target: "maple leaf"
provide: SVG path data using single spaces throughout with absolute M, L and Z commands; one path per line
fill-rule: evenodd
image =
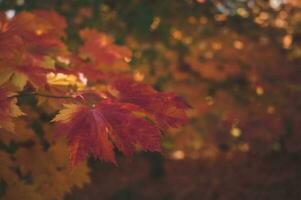
M 14 131 L 14 125 L 11 118 L 20 116 L 24 114 L 16 104 L 17 102 L 16 98 L 11 98 L 10 96 L 14 94 L 9 93 L 7 89 L 5 88 L 0 88 L 0 128 L 3 128 L 9 131 Z
M 111 38 L 104 33 L 100 33 L 93 29 L 84 29 L 80 31 L 81 38 L 84 40 L 84 45 L 80 49 L 80 53 L 83 58 L 88 58 L 94 63 L 103 67 L 100 69 L 104 70 L 106 65 L 110 69 L 113 65 L 117 67 L 121 70 L 127 69 L 128 65 L 127 64 L 130 60 L 132 55 L 130 50 L 128 48 L 114 44 Z
M 112 38 L 105 34 L 97 31 L 93 29 L 84 29 L 80 31 L 80 35 L 84 43 L 82 47 L 79 50 L 79 55 L 73 54 L 70 60 L 70 68 L 67 68 L 62 71 L 64 73 L 71 73 L 75 74 L 80 73 L 84 74 L 88 79 L 89 82 L 95 82 L 101 80 L 105 80 L 112 79 L 112 77 L 116 77 L 125 76 L 120 72 L 128 72 L 130 69 L 127 62 L 130 62 L 132 55 L 131 51 L 126 47 L 114 44 Z
M 71 68 L 65 69 L 64 70 L 65 73 L 73 73 L 79 72 L 83 74 L 87 77 L 90 82 L 92 81 L 103 80 L 106 78 L 107 74 L 108 73 L 104 73 L 98 69 L 96 65 L 93 63 L 89 63 L 84 61 L 80 58 L 79 57 L 74 55 L 72 58 L 71 63 Z
M 22 90 L 28 81 L 36 87 L 46 84 L 46 74 L 49 72 L 54 70 L 55 58 L 60 55 L 67 55 L 67 50 L 60 38 L 61 34 L 55 33 L 56 27 L 57 28 L 53 22 L 58 21 L 58 17 L 53 16 L 53 20 L 49 22 L 45 19 L 43 20 L 38 17 L 41 15 L 43 16 L 47 14 L 42 12 L 37 12 L 37 14 L 25 12 L 22 12 L 11 19 L 7 19 L 2 13 L 0 19 L 0 62 L 1 84 L 10 80 L 13 85 Z M 59 28 L 63 28 L 65 25 L 58 25 Z M 50 16 L 56 15 L 50 12 Z
M 43 150 L 42 145 L 38 143 L 33 146 L 29 148 L 19 148 L 15 155 L 15 159 L 22 174 L 31 174 L 33 180 L 32 185 L 37 187 L 33 193 L 42 195 L 45 197 L 42 199 L 63 199 L 65 193 L 70 191 L 74 186 L 81 187 L 85 184 L 89 182 L 88 172 L 89 172 L 88 168 L 85 162 L 80 163 L 77 167 L 70 171 L 69 164 L 67 157 L 68 155 L 68 147 L 64 142 L 60 141 L 60 142 L 52 144 L 47 151 Z
M 112 94 L 120 101 L 125 103 L 129 103 L 137 105 L 143 109 L 151 115 L 159 125 L 163 129 L 170 127 L 178 127 L 182 125 L 187 121 L 185 110 L 191 107 L 186 103 L 179 97 L 172 93 L 168 93 L 158 92 L 148 85 L 143 83 L 136 82 L 132 80 L 128 79 L 121 79 L 113 81 L 112 86 Z
M 53 11 L 39 10 L 37 10 L 32 13 L 36 16 L 35 17 L 36 24 L 34 28 L 35 30 L 39 30 L 40 32 L 49 34 L 57 36 L 65 36 L 65 32 L 64 31 L 67 26 L 67 23 L 64 17 L 60 16 L 57 12 Z
M 91 107 L 84 105 L 69 104 L 65 106 L 53 120 L 53 122 L 59 122 L 57 129 L 57 134 L 62 135 L 66 135 L 70 146 L 70 152 L 71 166 L 85 159 L 88 153 L 92 153 L 95 158 L 116 163 L 115 157 L 113 149 L 114 145 L 126 155 L 132 155 L 137 146 L 143 150 L 148 151 L 160 151 L 160 130 L 149 121 L 142 116 L 137 115 L 134 111 L 139 112 L 140 110 L 133 105 L 116 102 L 109 100 L 103 100 L 103 101 Z

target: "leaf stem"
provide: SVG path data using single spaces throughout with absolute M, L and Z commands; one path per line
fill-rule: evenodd
M 9 98 L 13 98 L 25 96 L 37 96 L 49 98 L 65 99 L 70 99 L 75 97 L 69 96 L 59 96 L 50 94 L 46 94 L 35 92 L 30 92 L 28 93 L 21 93 L 8 97 Z

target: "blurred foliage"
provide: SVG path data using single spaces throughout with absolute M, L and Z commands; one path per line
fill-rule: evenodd
M 68 158 L 68 148 L 66 142 L 53 139 L 52 132 L 46 123 L 42 123 L 38 115 L 31 112 L 31 116 L 36 119 L 19 120 L 16 124 L 16 133 L 4 132 L 1 133 L 0 162 L 0 176 L 3 183 L 0 187 L 3 191 L 0 195 L 5 199 L 13 200 L 28 199 L 50 199 L 63 199 L 66 193 L 71 191 L 74 186 L 81 187 L 90 180 L 89 174 L 89 169 L 85 162 L 81 164 L 75 169 L 71 170 Z M 32 125 L 28 123 L 32 121 Z

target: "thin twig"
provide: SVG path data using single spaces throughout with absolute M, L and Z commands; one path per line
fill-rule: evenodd
M 8 97 L 9 98 L 13 98 L 25 96 L 37 96 L 49 98 L 56 98 L 61 99 L 59 98 L 66 99 L 75 98 L 71 96 L 59 96 L 50 94 L 46 94 L 35 92 L 31 92 L 29 93 L 22 93 L 18 94 Z

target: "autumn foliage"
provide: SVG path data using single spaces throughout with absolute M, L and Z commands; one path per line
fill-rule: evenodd
M 150 151 L 161 151 L 160 143 L 162 130 L 183 125 L 188 120 L 184 111 L 190 107 L 184 101 L 172 93 L 158 92 L 148 85 L 134 80 L 128 64 L 131 60 L 131 51 L 123 46 L 116 45 L 110 37 L 93 29 L 82 29 L 79 34 L 83 44 L 71 52 L 62 40 L 67 36 L 64 31 L 66 24 L 65 19 L 53 11 L 22 12 L 11 18 L 1 12 L 0 19 L 0 80 L 1 84 L 0 93 L 0 109 L 1 141 L 5 143 L 8 152 L 12 143 L 17 143 L 13 154 L 2 152 L 1 161 L 6 168 L 0 172 L 5 174 L 3 181 L 11 187 L 20 187 L 20 191 L 32 188 L 22 188 L 15 177 L 18 173 L 22 176 L 36 176 L 35 183 L 39 187 L 39 181 L 43 168 L 32 168 L 34 163 L 38 162 L 45 163 L 52 162 L 56 168 L 52 169 L 47 167 L 47 171 L 54 170 L 51 174 L 56 173 L 63 178 L 62 171 L 69 168 L 63 157 L 57 163 L 53 162 L 56 153 L 65 152 L 65 146 L 54 148 L 58 145 L 64 145 L 59 141 L 50 138 L 63 135 L 67 140 L 70 162 L 73 167 L 86 160 L 87 155 L 91 154 L 97 159 L 117 164 L 114 152 L 116 148 L 129 157 L 137 150 Z M 19 132 L 21 125 L 24 129 L 36 111 L 52 115 L 57 113 L 51 122 L 51 126 L 45 124 L 47 131 L 47 136 L 40 136 L 40 141 L 36 141 L 32 133 L 27 133 L 28 130 Z M 80 185 L 87 182 L 86 173 L 88 169 L 83 169 L 79 176 L 85 176 L 76 183 L 76 180 L 70 182 L 69 187 L 53 194 L 61 196 L 74 185 Z M 36 101 L 34 108 L 17 100 L 26 98 Z M 7 191 L 5 196 L 10 199 L 20 199 L 16 195 Z M 33 193 L 37 196 L 44 192 L 40 187 L 41 193 Z M 32 158 L 30 154 L 34 155 L 35 160 L 27 160 Z M 78 166 L 75 170 L 82 170 Z M 16 119 L 22 115 L 22 119 Z M 16 122 L 18 126 L 15 130 Z M 12 175 L 16 179 L 11 179 Z M 50 200 L 53 195 L 49 195 Z
M 212 200 L 271 199 L 275 200 L 300 199 L 301 135 L 301 92 L 300 66 L 301 62 L 301 0 L 226 0 L 163 0 L 116 1 L 74 0 L 0 0 L 0 190 L 0 199 L 64 199 L 68 200 L 97 199 L 121 199 Z

